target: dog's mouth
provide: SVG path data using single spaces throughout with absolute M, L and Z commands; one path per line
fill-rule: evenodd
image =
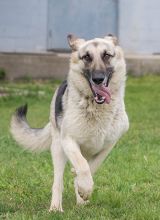
M 102 104 L 104 103 L 109 104 L 111 100 L 111 94 L 109 89 L 107 85 L 105 84 L 100 84 L 98 85 L 91 83 L 91 87 L 94 97 L 95 102 L 98 104 Z
M 114 71 L 113 67 L 108 67 L 106 70 L 106 72 L 100 71 L 98 70 L 90 72 L 89 70 L 85 71 L 85 76 L 89 84 L 91 90 L 93 94 L 95 102 L 98 104 L 102 104 L 104 103 L 109 104 L 111 100 L 111 94 L 110 90 L 108 86 L 112 77 L 112 75 Z

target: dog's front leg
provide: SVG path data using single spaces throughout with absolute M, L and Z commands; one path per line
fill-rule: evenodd
M 62 205 L 62 201 L 63 183 L 63 175 L 65 166 L 67 159 L 65 154 L 60 143 L 60 137 L 59 132 L 55 130 L 54 132 L 53 130 L 53 135 L 51 149 L 52 156 L 54 168 L 54 182 L 52 188 L 52 198 L 50 207 L 49 211 L 58 211 L 63 212 Z
M 88 162 L 92 176 L 93 176 L 102 163 L 105 159 L 113 147 L 114 145 L 115 144 L 111 145 L 104 149 L 100 152 L 91 158 Z M 79 196 L 77 186 L 77 178 L 75 177 L 74 183 L 76 196 L 77 202 L 77 204 L 87 204 L 85 203 L 89 201 L 86 201 L 84 200 Z M 74 168 L 71 169 L 71 170 L 74 175 L 76 174 Z
M 88 199 L 92 192 L 93 188 L 93 181 L 89 166 L 87 161 L 82 155 L 79 147 L 75 140 L 68 136 L 66 136 L 62 138 L 61 143 L 63 147 L 65 153 L 68 158 L 72 164 L 75 170 L 76 175 L 76 179 L 77 189 L 78 193 L 83 200 L 88 200 Z

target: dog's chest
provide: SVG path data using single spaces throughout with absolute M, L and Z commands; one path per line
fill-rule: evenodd
M 80 146 L 81 150 L 84 155 L 91 156 L 98 153 L 101 150 L 112 142 L 113 142 L 113 135 L 110 134 L 113 133 L 115 129 L 113 125 L 112 126 L 113 117 L 114 113 L 111 111 L 106 111 L 105 109 L 97 108 L 93 108 L 93 106 L 88 106 L 88 108 L 83 108 L 79 107 L 73 108 L 69 113 L 68 111 L 67 124 L 70 126 L 67 126 L 68 131 L 67 131 L 77 142 Z

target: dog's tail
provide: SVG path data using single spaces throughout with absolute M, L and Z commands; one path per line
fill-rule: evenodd
M 50 123 L 47 124 L 44 128 L 40 128 L 36 129 L 37 128 L 32 128 L 28 125 L 26 117 L 27 111 L 27 104 L 23 106 L 22 106 L 17 109 L 15 113 L 12 117 L 11 122 L 11 133 L 15 140 L 26 149 L 33 151 L 43 151 L 49 149 L 51 144 L 51 138 Z

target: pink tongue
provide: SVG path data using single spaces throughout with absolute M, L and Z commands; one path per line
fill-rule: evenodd
M 105 85 L 98 86 L 100 85 L 92 85 L 92 89 L 93 89 L 95 93 L 103 97 L 105 97 L 105 101 L 108 105 L 110 102 L 111 98 L 111 94 L 108 87 L 103 86 Z

